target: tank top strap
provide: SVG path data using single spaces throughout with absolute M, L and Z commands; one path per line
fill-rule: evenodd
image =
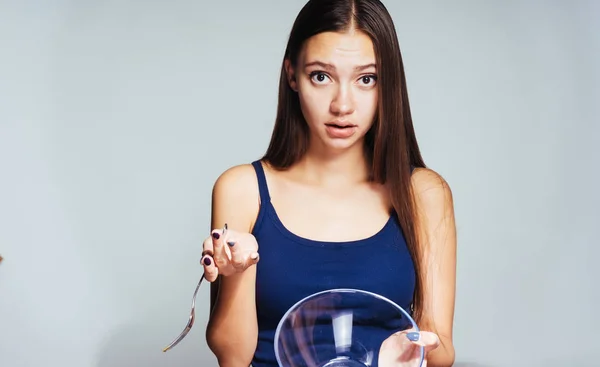
M 251 162 L 256 172 L 258 182 L 260 199 L 261 203 L 265 203 L 270 201 L 270 197 L 264 169 L 259 159 L 258 161 Z

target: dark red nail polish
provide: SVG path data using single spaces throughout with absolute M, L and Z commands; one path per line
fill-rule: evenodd
M 204 263 L 206 266 L 210 266 L 211 265 L 211 261 L 209 257 L 205 257 L 204 259 Z
M 213 234 L 212 232 L 212 236 L 216 239 L 219 239 L 220 238 L 220 234 L 218 232 L 214 232 Z
M 233 241 L 227 241 L 227 244 L 231 247 L 233 247 L 235 244 L 235 242 Z

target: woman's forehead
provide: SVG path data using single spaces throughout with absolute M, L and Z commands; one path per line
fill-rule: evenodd
M 362 32 L 324 32 L 314 36 L 307 40 L 301 55 L 301 63 L 308 64 L 317 61 L 341 67 L 348 66 L 352 67 L 375 63 L 375 52 L 371 38 Z

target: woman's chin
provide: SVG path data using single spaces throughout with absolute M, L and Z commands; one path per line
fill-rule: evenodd
M 328 137 L 324 137 L 320 142 L 319 146 L 316 151 L 324 153 L 335 154 L 339 154 L 355 150 L 363 150 L 363 145 L 364 138 L 356 136 L 350 139 L 333 139 Z

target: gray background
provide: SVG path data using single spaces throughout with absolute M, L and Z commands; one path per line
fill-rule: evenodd
M 202 239 L 209 233 L 210 189 L 218 174 L 231 165 L 250 162 L 266 150 L 274 118 L 279 67 L 288 31 L 304 0 L 212 2 L 204 1 L 0 1 L 0 252 L 6 259 L 0 266 L 0 363 L 3 367 L 216 366 L 204 340 L 209 286 L 202 287 L 196 327 L 182 344 L 164 355 L 160 350 L 178 334 L 187 321 L 192 292 L 203 270 L 198 264 Z M 599 222 L 600 94 L 600 3 L 593 1 L 495 1 L 413 2 L 386 1 L 396 23 L 404 56 L 416 128 L 426 161 L 449 181 L 455 194 L 459 247 L 455 334 L 458 366 L 598 366 L 599 250 L 596 226 Z

